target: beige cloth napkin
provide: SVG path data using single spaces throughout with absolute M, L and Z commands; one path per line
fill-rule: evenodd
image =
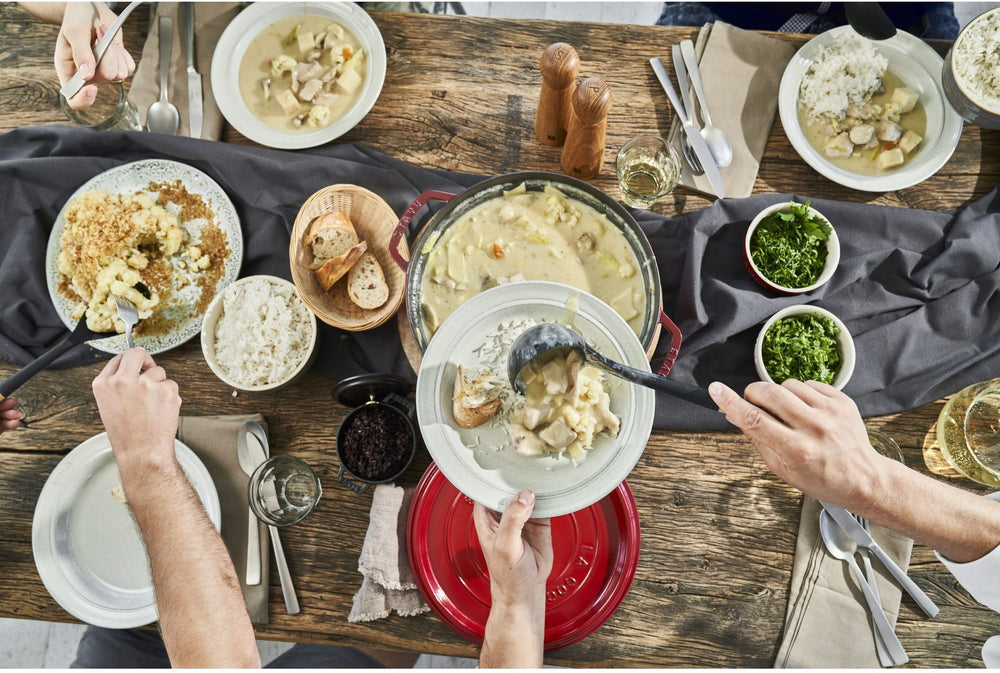
M 423 600 L 417 588 L 410 568 L 406 545 L 406 525 L 410 501 L 413 494 L 413 488 L 382 484 L 375 487 L 370 514 L 370 522 L 359 561 L 359 570 L 364 578 L 361 587 L 354 597 L 348 620 L 352 622 L 370 621 L 387 617 L 394 611 L 402 616 L 411 616 L 425 612 L 430 609 Z
M 713 124 L 726 132 L 732 142 L 734 155 L 730 165 L 720 170 L 724 185 L 725 197 L 740 198 L 750 196 L 753 190 L 760 163 L 775 117 L 779 84 L 785 68 L 796 50 L 794 45 L 720 22 L 704 25 L 699 33 L 695 45 L 707 103 Z M 681 184 L 701 192 L 714 194 L 706 175 L 695 176 L 682 158 Z M 667 139 L 681 154 L 681 138 L 683 132 L 679 121 L 675 116 Z M 692 90 L 691 99 L 700 116 L 700 107 Z M 696 124 L 703 127 L 703 120 L 698 118 Z
M 253 586 L 245 585 L 248 520 L 250 516 L 247 495 L 248 477 L 240 467 L 236 449 L 237 431 L 246 420 L 258 421 L 266 430 L 266 423 L 260 414 L 227 416 L 179 417 L 178 439 L 194 451 L 209 471 L 219 496 L 222 517 L 221 534 L 234 564 L 252 623 L 257 624 L 268 624 L 270 540 L 267 525 L 259 524 L 261 547 L 261 584 Z
M 194 31 L 195 51 L 195 68 L 202 78 L 203 112 L 202 138 L 216 140 L 221 139 L 223 119 L 214 98 L 211 82 L 211 64 L 215 46 L 227 25 L 239 12 L 242 4 L 230 2 L 195 2 L 195 27 Z M 165 15 L 173 18 L 173 33 L 170 71 L 168 81 L 168 98 L 180 111 L 179 136 L 189 136 L 190 119 L 188 109 L 187 56 L 183 46 L 179 7 L 177 2 L 158 2 L 156 6 L 156 16 Z M 141 123 L 145 129 L 147 109 L 159 96 L 159 54 L 158 23 L 154 18 L 128 94 L 139 111 Z
M 821 538 L 818 524 L 821 505 L 815 500 L 806 496 L 803 505 L 782 642 L 775 663 L 775 668 L 880 668 L 875 646 L 875 635 L 862 591 L 853 572 L 845 562 L 834 558 L 827 551 Z M 871 532 L 874 538 L 889 556 L 905 571 L 908 567 L 913 540 L 894 532 L 873 524 Z M 895 625 L 900 606 L 902 591 L 878 560 L 873 557 L 872 563 L 877 575 L 878 588 L 889 623 Z M 865 570 L 860 557 L 856 557 L 859 564 Z

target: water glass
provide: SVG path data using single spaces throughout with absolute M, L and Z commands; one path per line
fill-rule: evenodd
M 905 462 L 901 451 L 896 441 L 890 436 L 884 432 L 874 429 L 866 429 L 871 446 L 880 454 L 904 464 Z
M 249 506 L 257 518 L 270 525 L 279 526 L 289 526 L 302 520 L 313 508 L 318 501 L 322 492 L 320 482 L 308 464 L 297 458 L 285 455 L 272 457 L 258 466 L 249 480 L 248 493 Z
M 680 175 L 681 160 L 676 150 L 658 135 L 643 135 L 631 139 L 621 147 L 616 160 L 616 169 L 622 201 L 630 207 L 648 209 L 654 201 L 671 192 L 677 185 Z
M 68 118 L 74 125 L 96 131 L 111 130 L 127 130 L 142 131 L 138 110 L 127 94 L 121 82 L 112 82 L 98 86 L 98 92 L 94 103 L 85 108 L 77 110 L 69 107 L 64 97 L 59 97 L 61 107 Z

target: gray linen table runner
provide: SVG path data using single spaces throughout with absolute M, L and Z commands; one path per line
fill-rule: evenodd
M 809 195 L 764 195 L 720 201 L 700 211 L 672 219 L 640 210 L 635 217 L 651 241 L 659 266 L 665 309 L 685 335 L 671 378 L 704 385 L 718 379 L 739 390 L 757 378 L 752 361 L 753 342 L 763 322 L 779 309 L 792 304 L 813 303 L 835 312 L 847 325 L 857 346 L 857 367 L 846 389 L 865 415 L 888 414 L 921 405 L 1000 372 L 1000 200 L 996 189 L 954 214 L 811 199 L 836 227 L 842 246 L 841 264 L 829 284 L 799 297 L 778 297 L 758 286 L 743 268 L 742 243 L 749 221 L 765 206 L 784 200 L 809 201 Z M 287 248 L 294 218 L 303 201 L 321 186 L 349 182 L 379 193 L 399 215 L 422 190 L 460 191 L 486 177 L 417 167 L 356 144 L 330 145 L 294 153 L 137 132 L 97 132 L 53 126 L 23 128 L 0 135 L 0 194 L 4 205 L 0 244 L 0 359 L 22 365 L 66 335 L 48 296 L 44 272 L 45 245 L 54 219 L 71 194 L 90 178 L 121 163 L 161 157 L 184 162 L 207 173 L 228 193 L 241 219 L 246 249 L 241 276 L 264 273 L 290 278 Z M 323 324 L 315 372 L 337 379 L 369 371 L 392 371 L 412 377 L 393 321 L 372 331 L 349 334 Z M 708 430 L 729 427 L 720 414 L 658 396 L 655 424 L 659 428 Z M 70 352 L 56 364 L 71 367 L 103 357 L 84 347 Z M 424 223 L 417 217 L 411 233 Z

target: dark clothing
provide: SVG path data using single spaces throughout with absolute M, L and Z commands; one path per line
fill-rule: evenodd
M 665 2 L 657 25 L 699 26 L 719 20 L 744 29 L 810 33 L 817 34 L 837 26 L 847 24 L 843 3 L 725 3 Z M 897 28 L 926 39 L 955 39 L 959 31 L 959 25 L 950 2 L 892 2 L 880 4 Z
M 106 629 L 92 626 L 87 628 L 78 646 L 76 660 L 71 664 L 71 668 L 170 668 L 171 666 L 162 638 L 157 632 L 134 629 Z M 378 662 L 355 648 L 300 643 L 295 645 L 266 666 L 266 668 L 382 668 Z

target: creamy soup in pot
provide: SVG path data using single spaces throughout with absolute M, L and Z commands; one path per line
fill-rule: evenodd
M 642 274 L 636 256 L 621 230 L 592 207 L 549 186 L 542 191 L 527 191 L 523 185 L 476 206 L 450 226 L 438 237 L 428 241 L 420 252 L 427 255 L 421 291 L 423 316 L 426 327 L 432 335 L 447 317 L 462 303 L 479 293 L 503 283 L 525 280 L 542 280 L 564 283 L 591 293 L 607 303 L 628 322 L 637 335 L 641 335 L 647 302 Z
M 284 132 L 308 132 L 324 127 L 343 116 L 356 102 L 363 88 L 367 57 L 357 38 L 343 26 L 327 18 L 310 15 L 297 15 L 282 19 L 270 25 L 254 38 L 247 48 L 239 69 L 239 85 L 242 98 L 252 114 L 267 125 Z

